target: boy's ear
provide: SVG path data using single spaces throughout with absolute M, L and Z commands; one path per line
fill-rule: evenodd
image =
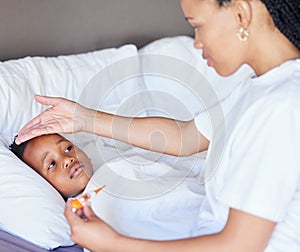
M 237 0 L 232 3 L 232 7 L 236 17 L 237 23 L 238 23 L 240 27 L 246 28 L 250 25 L 252 17 L 252 8 L 250 3 L 246 0 Z

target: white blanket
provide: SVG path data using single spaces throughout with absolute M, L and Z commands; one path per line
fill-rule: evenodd
M 106 188 L 100 193 L 92 199 L 92 207 L 95 213 L 119 232 L 127 236 L 157 240 L 166 240 L 190 237 L 210 233 L 213 229 L 210 223 L 201 222 L 199 218 L 199 210 L 204 202 L 205 192 L 204 187 L 197 178 L 201 172 L 201 169 L 204 159 L 200 157 L 197 158 L 197 162 L 190 163 L 189 169 L 186 162 L 183 162 L 186 166 L 179 169 L 172 167 L 166 163 L 157 161 L 154 162 L 139 156 L 132 156 L 107 163 L 96 170 L 85 191 L 89 191 L 105 184 Z
M 249 69 L 242 69 L 232 76 L 225 78 L 218 76 L 213 69 L 209 68 L 201 56 L 201 51 L 194 49 L 192 37 L 175 37 L 158 40 L 139 50 L 133 45 L 125 45 L 119 48 L 111 48 L 83 54 L 54 57 L 29 57 L 0 63 L 0 104 L 2 109 L 0 115 L 0 200 L 1 206 L 0 229 L 23 238 L 43 248 L 53 249 L 59 246 L 67 246 L 72 244 L 69 226 L 63 214 L 65 203 L 60 194 L 40 176 L 22 162 L 8 150 L 8 146 L 23 125 L 47 107 L 34 101 L 33 95 L 37 93 L 45 95 L 60 96 L 78 101 L 87 106 L 96 104 L 97 109 L 137 116 L 170 116 L 177 119 L 190 118 L 203 109 L 201 101 L 194 93 L 192 88 L 179 81 L 182 77 L 186 77 L 194 84 L 197 79 L 196 87 L 202 87 L 204 82 L 195 77 L 201 73 L 208 80 L 221 100 L 249 74 Z M 106 196 L 112 184 L 106 178 L 104 182 L 107 186 L 107 192 L 100 195 L 107 198 L 100 201 L 102 212 L 107 211 L 104 218 L 110 221 L 119 231 L 132 236 L 160 239 L 194 235 L 203 227 L 210 226 L 198 220 L 195 228 L 197 208 L 204 207 L 200 186 L 195 182 L 195 178 L 189 178 L 174 188 L 162 196 L 160 183 L 165 184 L 165 177 L 154 180 L 152 188 L 156 189 L 156 197 L 140 200 L 120 199 Z M 92 158 L 94 167 L 98 167 L 126 153 L 131 152 L 130 156 L 142 154 L 138 151 L 130 146 L 118 143 L 116 150 L 110 147 L 116 143 L 112 140 L 81 133 L 67 136 Z M 146 170 L 154 171 L 174 167 L 175 175 L 169 179 L 168 184 L 188 175 L 181 168 L 183 163 L 189 164 L 189 158 L 179 160 L 170 156 L 157 154 L 150 160 L 156 160 L 158 164 L 151 164 Z M 122 192 L 138 198 L 142 197 L 131 193 L 140 191 L 128 188 L 128 181 L 124 184 L 117 180 L 114 186 Z M 186 71 L 177 67 L 190 65 Z M 153 193 L 147 185 L 144 192 Z M 169 56 L 173 57 L 172 64 L 163 64 L 171 61 Z M 140 75 L 138 70 L 143 70 L 146 74 Z M 127 166 L 133 171 L 132 164 Z M 119 160 L 120 164 L 125 161 Z

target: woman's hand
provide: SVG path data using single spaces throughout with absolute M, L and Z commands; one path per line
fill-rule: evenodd
M 72 101 L 62 98 L 58 98 L 35 95 L 36 101 L 44 105 L 51 106 L 49 108 L 37 116 L 25 125 L 21 130 L 18 135 L 16 139 L 16 143 L 19 144 L 37 136 L 45 134 L 60 133 L 71 133 L 80 131 L 84 131 L 87 125 L 85 118 L 91 110 L 88 109 Z
M 71 229 L 71 237 L 73 241 L 83 247 L 88 249 L 92 251 L 119 251 L 116 247 L 119 243 L 121 236 L 117 233 L 109 226 L 96 216 L 89 205 L 85 205 L 82 212 L 79 214 L 73 213 L 71 203 L 67 202 L 64 213 L 70 225 Z

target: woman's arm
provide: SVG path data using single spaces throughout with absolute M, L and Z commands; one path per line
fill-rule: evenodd
M 238 210 L 231 209 L 227 223 L 223 231 L 216 234 L 193 238 L 171 241 L 153 241 L 130 238 L 120 235 L 95 215 L 89 206 L 85 206 L 84 210 L 86 218 L 85 221 L 72 212 L 70 204 L 68 202 L 65 211 L 66 217 L 70 224 L 73 241 L 84 247 L 94 251 L 105 251 L 138 252 L 142 251 L 145 252 L 149 251 L 164 252 L 201 251 L 210 252 L 259 252 L 264 250 L 275 227 L 276 223 L 254 216 Z
M 93 125 L 90 125 L 87 130 L 88 132 L 122 141 L 145 149 L 177 156 L 187 156 L 207 149 L 209 142 L 197 129 L 193 120 L 184 122 L 166 118 L 160 117 L 132 118 L 118 116 L 101 112 L 97 112 L 93 119 L 91 118 L 87 121 L 94 122 Z
M 170 251 L 174 252 L 187 251 L 224 252 L 260 252 L 264 250 L 275 226 L 275 223 L 237 210 L 231 209 L 228 221 L 223 231 L 217 234 L 182 240 L 162 242 L 148 241 L 143 241 L 135 239 L 125 239 L 120 244 L 120 251 L 129 251 L 133 252 L 138 251 L 152 251 L 163 252 Z
M 74 102 L 61 98 L 56 98 L 40 96 L 35 96 L 36 100 L 44 105 L 51 107 L 33 119 L 20 130 L 16 143 L 24 142 L 29 139 L 40 135 L 54 133 L 68 133 L 84 131 L 111 138 L 125 142 L 142 148 L 177 156 L 187 156 L 207 149 L 209 142 L 196 128 L 193 121 L 184 122 L 166 118 L 159 117 L 145 118 L 131 118 L 118 116 L 86 108 Z

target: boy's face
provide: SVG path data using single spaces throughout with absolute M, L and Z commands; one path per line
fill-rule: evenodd
M 41 175 L 61 193 L 65 197 L 70 197 L 79 194 L 86 186 L 93 172 L 91 162 L 87 155 L 68 140 L 59 135 L 52 134 L 50 135 L 44 135 L 30 140 L 25 149 L 23 155 L 23 160 Z

